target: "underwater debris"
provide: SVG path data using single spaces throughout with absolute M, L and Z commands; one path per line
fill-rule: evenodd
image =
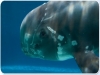
M 76 46 L 77 45 L 77 41 L 75 40 L 73 40 L 72 43 L 73 46 Z
M 56 34 L 56 30 L 55 32 L 51 27 L 47 26 L 47 27 L 52 33 Z
M 64 36 L 58 35 L 58 38 L 61 42 L 64 38 Z

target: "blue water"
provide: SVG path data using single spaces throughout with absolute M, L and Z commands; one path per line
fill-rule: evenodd
M 28 2 L 20 2 L 22 1 L 18 2 L 14 1 L 15 2 L 8 1 L 10 2 L 5 1 L 7 2 L 4 1 L 1 6 L 1 69 L 3 73 L 81 73 L 81 72 L 74 59 L 70 59 L 65 61 L 54 61 L 44 60 L 37 58 L 32 58 L 25 55 L 24 54 L 21 50 L 20 41 L 20 26 L 23 19 L 26 15 L 28 13 L 33 9 L 40 5 L 44 3 L 44 1 L 39 1 L 35 2 L 37 1 L 31 2 L 32 1 Z

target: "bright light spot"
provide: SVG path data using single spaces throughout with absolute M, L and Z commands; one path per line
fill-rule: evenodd
M 72 15 L 73 13 L 74 7 L 73 3 L 71 3 L 68 10 L 69 14 Z
M 46 3 L 43 3 L 44 6 Z
M 83 9 L 84 6 L 83 2 L 81 2 L 81 6 Z
M 48 31 L 49 29 L 52 33 L 56 34 L 56 31 L 55 31 L 50 27 L 48 25 L 47 29 L 48 27 Z
M 88 49 L 89 47 L 90 46 L 86 46 L 85 49 Z
M 64 36 L 58 35 L 58 38 L 61 42 L 64 38 Z
M 72 43 L 73 46 L 77 45 L 77 41 L 75 40 L 73 40 Z
M 45 15 L 46 17 L 47 13 L 45 13 Z
M 29 39 L 31 35 L 32 34 L 26 33 L 25 34 L 25 41 L 26 43 Z
M 52 17 L 49 17 L 43 20 L 47 20 L 52 18 L 54 16 L 50 16 Z
M 48 8 L 44 9 L 47 10 L 47 9 Z
M 62 61 L 65 60 L 67 60 L 73 58 L 73 56 L 71 55 L 66 55 L 68 54 L 64 55 L 58 55 L 58 59 Z
M 87 71 L 88 73 L 88 68 L 87 67 L 84 69 L 86 73 Z

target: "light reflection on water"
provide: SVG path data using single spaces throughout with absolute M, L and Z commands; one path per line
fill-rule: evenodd
M 52 67 L 38 66 L 21 66 L 17 65 L 19 66 L 2 66 L 1 68 L 2 72 L 7 73 L 24 73 L 22 72 L 27 73 L 80 73 L 82 72 L 78 69 L 66 68 L 60 68 Z

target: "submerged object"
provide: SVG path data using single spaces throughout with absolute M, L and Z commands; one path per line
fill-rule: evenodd
M 94 53 L 98 53 L 99 55 L 99 4 L 95 1 L 82 1 L 84 2 L 78 1 L 50 1 L 40 6 L 28 13 L 22 22 L 20 29 L 21 44 L 22 50 L 25 54 L 32 57 L 50 60 L 61 61 L 66 60 L 71 58 L 75 58 L 76 61 L 82 72 L 94 73 L 98 72 L 99 66 L 99 59 L 97 55 Z

